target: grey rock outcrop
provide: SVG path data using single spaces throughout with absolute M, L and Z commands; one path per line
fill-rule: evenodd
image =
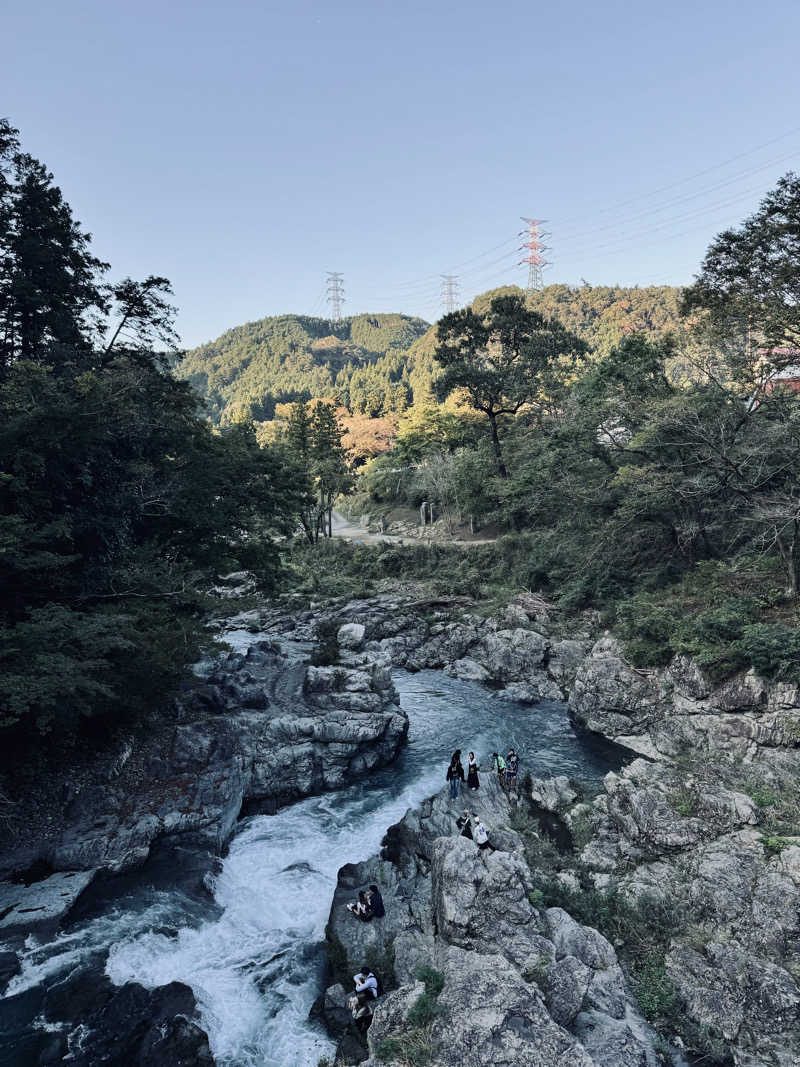
M 604 780 L 605 789 L 590 809 L 592 836 L 580 854 L 580 866 L 598 888 L 613 890 L 632 903 L 641 902 L 646 909 L 658 908 L 670 917 L 670 943 L 664 966 L 683 1007 L 684 1015 L 698 1033 L 718 1034 L 738 1067 L 785 1067 L 800 1061 L 800 917 L 800 842 L 780 839 L 774 849 L 762 824 L 764 812 L 750 796 L 724 783 L 721 765 L 696 763 L 689 772 L 662 761 L 654 764 L 641 758 Z
M 372 654 L 386 657 L 392 664 L 409 670 L 442 669 L 453 677 L 482 682 L 501 689 L 499 696 L 525 703 L 564 699 L 572 685 L 578 668 L 592 646 L 587 634 L 563 638 L 553 631 L 553 607 L 532 593 L 519 593 L 496 619 L 470 613 L 465 598 L 417 601 L 409 597 L 383 595 L 364 600 L 354 600 L 296 613 L 278 610 L 260 615 L 260 625 L 277 633 L 291 632 L 296 640 L 312 641 L 319 621 L 337 622 L 340 646 L 349 651 L 366 650 Z M 242 617 L 242 626 L 249 621 Z
M 82 871 L 67 871 L 55 873 L 46 878 L 31 884 L 4 882 L 0 884 L 0 935 L 6 937 L 23 933 L 27 934 L 35 930 L 39 935 L 55 930 L 59 922 L 70 910 L 80 895 L 94 879 L 97 870 Z
M 35 841 L 21 839 L 3 855 L 7 871 L 43 861 L 59 871 L 125 870 L 144 862 L 154 841 L 170 837 L 217 852 L 226 843 L 245 804 L 271 810 L 301 797 L 339 787 L 394 758 L 407 737 L 408 720 L 398 703 L 388 667 L 370 658 L 355 667 L 313 668 L 300 658 L 289 658 L 273 640 L 254 643 L 245 654 L 235 652 L 207 665 L 202 678 L 182 696 L 174 718 L 160 717 L 124 739 L 125 760 L 115 750 L 75 768 L 66 796 L 46 798 L 52 805 L 47 835 Z
M 762 758 L 778 770 L 785 765 L 790 775 L 794 769 L 794 756 L 786 757 L 786 752 L 794 749 L 800 739 L 800 687 L 784 683 L 769 683 L 750 670 L 713 686 L 694 661 L 679 655 L 664 670 L 637 670 L 629 665 L 617 640 L 607 637 L 597 642 L 579 667 L 569 698 L 570 717 L 577 728 L 593 732 L 648 758 L 669 760 L 687 751 L 715 759 L 752 761 Z
M 363 958 L 388 961 L 394 954 L 394 972 L 400 986 L 379 1000 L 368 1035 L 371 1067 L 378 1067 L 377 1051 L 383 1040 L 426 1040 L 434 1067 L 476 1066 L 488 1063 L 567 1064 L 573 1067 L 636 1067 L 655 1064 L 652 1033 L 637 1012 L 612 945 L 595 930 L 580 925 L 561 909 L 538 910 L 533 903 L 534 878 L 523 856 L 522 841 L 509 824 L 510 809 L 505 795 L 492 780 L 475 800 L 494 849 L 482 852 L 474 842 L 458 835 L 454 822 L 461 806 L 441 793 L 410 812 L 387 833 L 381 857 L 341 869 L 327 934 L 352 971 Z M 415 1030 L 408 1016 L 424 988 L 418 977 L 420 967 L 435 967 L 445 978 L 430 1032 Z M 372 879 L 380 884 L 387 911 L 385 919 L 362 925 L 351 917 L 344 906 L 357 888 Z

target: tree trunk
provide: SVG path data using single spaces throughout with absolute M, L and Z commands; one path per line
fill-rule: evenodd
M 780 555 L 785 567 L 789 583 L 787 591 L 792 598 L 797 598 L 800 593 L 800 524 L 796 520 L 793 524 L 793 534 L 791 543 L 787 544 L 782 536 L 778 535 L 776 539 Z
M 493 445 L 496 458 L 499 475 L 504 479 L 508 479 L 508 474 L 504 462 L 501 448 L 497 431 L 497 423 L 495 414 L 488 414 L 491 427 Z

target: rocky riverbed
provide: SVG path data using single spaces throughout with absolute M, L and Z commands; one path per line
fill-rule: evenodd
M 692 661 L 679 657 L 664 671 L 639 671 L 628 665 L 618 644 L 607 635 L 593 644 L 579 637 L 569 672 L 553 677 L 553 649 L 562 645 L 539 632 L 520 640 L 512 628 L 466 620 L 434 622 L 425 633 L 398 614 L 396 634 L 386 634 L 383 623 L 359 605 L 350 607 L 366 647 L 378 646 L 410 665 L 433 662 L 453 672 L 467 659 L 486 670 L 470 672 L 484 682 L 540 687 L 543 675 L 569 689 L 573 725 L 631 750 L 631 762 L 619 773 L 607 774 L 601 794 L 587 800 L 565 779 L 534 779 L 513 811 L 499 791 L 481 791 L 478 806 L 497 851 L 486 855 L 456 833 L 457 806 L 441 792 L 389 830 L 381 854 L 366 863 L 342 868 L 331 911 L 329 935 L 339 983 L 329 988 L 317 1007 L 340 1038 L 340 1062 L 405 1064 L 414 1049 L 434 1065 L 554 1062 L 602 1067 L 685 1062 L 753 1067 L 789 1067 L 800 1062 L 800 752 L 800 696 L 797 687 L 769 683 L 750 672 L 714 685 Z M 392 989 L 378 1004 L 365 1048 L 361 1046 L 341 1009 L 349 977 L 366 959 L 386 968 Z M 382 885 L 388 917 L 365 926 L 354 922 L 343 907 L 358 887 L 373 881 Z M 444 984 L 432 1007 L 424 969 L 432 967 Z M 546 830 L 561 840 L 560 852 L 547 842 Z M 522 647 L 526 665 L 514 658 Z
M 800 1063 L 800 765 L 800 696 L 796 687 L 771 684 L 751 672 L 714 685 L 691 660 L 678 658 L 664 671 L 635 671 L 612 637 L 597 634 L 593 617 L 567 633 L 541 598 L 521 593 L 496 618 L 477 616 L 471 603 L 393 595 L 297 610 L 266 604 L 228 621 L 228 637 L 242 649 L 205 665 L 172 711 L 137 731 L 119 731 L 92 759 L 75 757 L 72 779 L 42 783 L 30 831 L 11 828 L 4 852 L 5 881 L 0 887 L 0 985 L 12 984 L 0 1008 L 3 1052 L 9 1063 L 101 1062 L 109 1036 L 122 1026 L 124 1063 L 212 1063 L 210 1048 L 196 1017 L 192 990 L 165 977 L 157 988 L 108 982 L 101 926 L 95 955 L 63 977 L 14 993 L 23 937 L 47 938 L 104 892 L 105 880 L 152 862 L 208 910 L 207 877 L 242 813 L 270 812 L 305 797 L 340 789 L 396 759 L 409 725 L 397 702 L 389 668 L 434 671 L 485 686 L 487 700 L 529 704 L 567 697 L 573 727 L 629 751 L 631 763 L 606 777 L 599 795 L 586 794 L 566 777 L 533 777 L 514 805 L 488 780 L 474 803 L 489 827 L 494 851 L 487 854 L 454 833 L 457 807 L 441 793 L 412 809 L 388 830 L 380 855 L 342 868 L 327 928 L 335 981 L 317 1007 L 338 1038 L 341 1063 L 406 1063 L 412 1053 L 435 1065 L 513 1063 L 652 1067 L 658 1062 L 784 1067 Z M 366 958 L 380 965 L 391 989 L 378 1005 L 366 1047 L 345 1026 L 344 985 Z M 384 888 L 387 919 L 364 926 L 353 921 L 343 906 L 359 886 L 375 880 Z M 338 635 L 338 662 L 310 668 L 305 651 L 322 626 Z

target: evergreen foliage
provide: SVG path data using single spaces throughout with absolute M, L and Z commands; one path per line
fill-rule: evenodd
M 294 315 L 263 319 L 225 332 L 219 339 L 188 352 L 177 371 L 208 399 L 211 417 L 224 424 L 243 418 L 270 420 L 275 416 L 275 405 L 300 399 L 329 398 L 352 413 L 374 416 L 403 411 L 412 398 L 405 353 L 429 326 L 422 320 L 400 315 L 361 315 L 337 322 Z
M 503 416 L 515 416 L 524 408 L 542 408 L 552 400 L 549 396 L 585 349 L 583 343 L 554 321 L 547 321 L 538 313 L 527 310 L 521 297 L 510 295 L 493 298 L 487 314 L 477 315 L 470 308 L 447 315 L 440 320 L 437 329 L 438 342 L 434 355 L 443 372 L 435 383 L 435 393 L 441 399 L 445 399 L 455 390 L 462 390 L 470 407 L 488 417 L 499 476 L 504 479 L 508 477 L 498 433 L 498 420 Z
M 301 488 L 279 451 L 259 448 L 252 426 L 242 424 L 215 434 L 200 410 L 197 396 L 167 370 L 174 354 L 153 350 L 155 344 L 173 341 L 168 281 L 160 277 L 106 284 L 103 265 L 89 253 L 89 242 L 43 166 L 20 151 L 16 132 L 7 123 L 0 127 L 2 177 L 0 207 L 0 727 L 65 733 L 89 718 L 142 714 L 163 703 L 203 644 L 203 589 L 226 571 L 252 568 L 265 589 L 274 587 L 280 562 L 273 532 L 291 533 Z

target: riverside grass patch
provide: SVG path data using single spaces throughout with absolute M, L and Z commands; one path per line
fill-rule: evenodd
M 426 965 L 417 971 L 417 978 L 424 983 L 425 989 L 417 998 L 409 1010 L 407 1017 L 408 1029 L 383 1039 L 376 1050 L 377 1058 L 383 1062 L 396 1061 L 409 1067 L 424 1067 L 431 1062 L 435 1051 L 431 1032 L 433 1024 L 443 1011 L 437 1000 L 445 984 L 444 974 Z

